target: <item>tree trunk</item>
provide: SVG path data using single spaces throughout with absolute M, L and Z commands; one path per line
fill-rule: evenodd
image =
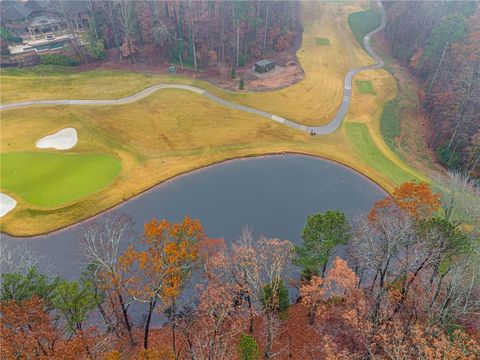
M 135 344 L 133 337 L 132 332 L 131 326 L 129 321 L 126 307 L 123 298 L 118 288 L 117 290 L 117 294 L 120 304 L 125 324 L 128 333 L 130 344 L 133 345 Z
M 429 96 L 432 90 L 438 74 L 439 70 L 440 69 L 444 59 L 445 54 L 449 44 L 448 40 L 445 44 L 444 49 L 443 49 L 439 64 L 438 64 L 432 80 L 427 93 L 427 97 Z
M 156 305 L 156 298 L 152 297 L 150 300 L 149 304 L 149 308 L 146 321 L 145 320 L 144 331 L 144 349 L 148 349 L 148 348 L 149 328 L 153 311 Z
M 262 55 L 266 54 L 265 53 L 266 47 L 267 34 L 268 30 L 269 10 L 269 5 L 267 2 L 266 13 L 266 17 L 265 26 L 264 35 L 263 46 Z

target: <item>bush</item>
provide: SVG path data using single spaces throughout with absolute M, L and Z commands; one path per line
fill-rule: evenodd
M 15 36 L 11 35 L 9 31 L 8 30 L 4 28 L 0 28 L 0 38 L 5 40 L 9 42 L 10 43 L 22 43 L 23 41 L 24 40 L 20 37 Z
M 79 61 L 78 61 L 67 56 L 63 54 L 46 54 L 44 55 L 40 55 L 41 64 L 46 65 L 55 65 L 70 66 L 74 66 L 79 65 Z
M 244 79 L 242 78 L 240 79 L 239 88 L 241 90 L 243 90 L 245 86 Z
M 230 75 L 231 79 L 236 79 L 236 69 L 234 68 L 232 68 L 231 73 Z
M 260 354 L 256 340 L 252 336 L 245 334 L 241 334 L 240 341 L 238 345 L 238 355 L 240 360 L 260 360 Z
M 106 54 L 105 47 L 103 40 L 96 40 L 98 41 L 93 41 L 88 43 L 86 47 L 87 52 L 93 59 L 98 60 L 102 60 L 106 58 Z
M 445 143 L 440 146 L 436 149 L 436 154 L 439 160 L 443 165 L 449 169 L 459 169 L 461 166 L 461 158 L 460 154 L 448 148 L 448 145 L 449 144 Z
M 244 67 L 246 64 L 246 59 L 244 55 L 240 55 L 239 58 L 239 67 Z

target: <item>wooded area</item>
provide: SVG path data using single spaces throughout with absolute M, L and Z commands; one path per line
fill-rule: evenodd
M 446 167 L 464 170 L 477 177 L 480 177 L 480 9 L 477 2 L 447 2 L 395 1 L 385 3 L 388 18 L 386 34 L 392 48 L 392 54 L 406 65 L 418 80 L 421 86 L 420 99 L 428 116 L 432 133 L 429 145 L 435 150 L 438 158 Z
M 270 51 L 281 51 L 292 46 L 295 35 L 301 30 L 299 19 L 299 3 L 292 1 L 137 1 L 107 1 L 90 1 L 90 29 L 88 33 L 90 48 L 120 48 L 122 58 L 129 58 L 132 63 L 140 62 L 148 64 L 156 64 L 164 60 L 197 70 L 220 64 L 232 67 L 241 67 L 253 60 L 257 60 Z M 62 1 L 62 13 L 68 14 L 69 1 Z
M 229 245 L 222 239 L 208 239 L 199 221 L 186 217 L 181 223 L 153 220 L 145 223 L 143 234 L 133 234 L 131 219 L 119 214 L 112 214 L 100 221 L 89 222 L 79 230 L 78 240 L 83 253 L 76 254 L 87 265 L 78 280 L 68 280 L 50 275 L 48 267 L 26 247 L 2 247 L 2 277 L 0 302 L 2 355 L 7 360 L 27 357 L 74 359 L 274 359 L 476 359 L 480 354 L 479 334 L 480 274 L 478 270 L 480 251 L 478 240 L 480 212 L 479 191 L 474 182 L 461 175 L 452 173 L 448 178 L 437 179 L 435 185 L 441 191 L 435 194 L 427 184 L 405 183 L 384 199 L 377 202 L 369 213 L 354 225 L 338 210 L 308 216 L 298 247 L 288 240 L 256 238 L 246 228 L 237 241 Z M 338 257 L 336 246 L 347 244 L 342 258 Z M 160 316 L 160 325 L 152 326 L 152 315 Z

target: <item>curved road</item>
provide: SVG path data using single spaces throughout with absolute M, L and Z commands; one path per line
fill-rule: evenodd
M 339 128 L 350 106 L 352 91 L 352 80 L 355 75 L 361 72 L 368 70 L 380 69 L 384 66 L 384 62 L 379 55 L 375 53 L 370 44 L 370 38 L 375 34 L 384 29 L 386 24 L 386 16 L 385 11 L 380 1 L 378 3 L 380 8 L 382 17 L 381 24 L 377 28 L 365 35 L 364 40 L 365 48 L 369 55 L 375 59 L 377 63 L 373 65 L 356 68 L 349 71 L 344 80 L 343 95 L 340 107 L 334 118 L 328 124 L 321 126 L 306 126 L 270 113 L 253 108 L 241 105 L 227 101 L 200 88 L 188 85 L 178 84 L 161 84 L 152 86 L 136 94 L 124 98 L 107 100 L 39 100 L 18 102 L 0 105 L 0 110 L 5 110 L 38 105 L 116 105 L 125 104 L 137 101 L 159 90 L 171 88 L 186 90 L 200 94 L 219 104 L 230 108 L 255 114 L 275 121 L 299 130 L 322 135 L 330 134 Z

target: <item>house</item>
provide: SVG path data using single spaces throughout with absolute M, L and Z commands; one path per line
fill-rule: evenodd
M 76 30 L 81 30 L 89 27 L 88 18 L 88 12 L 89 10 L 87 1 L 68 1 L 68 10 L 71 24 L 70 30 L 66 20 L 55 2 L 30 0 L 25 1 L 15 0 L 5 0 L 0 2 L 1 22 L 1 26 L 9 31 L 13 36 L 20 37 L 25 41 L 45 38 L 45 36 L 66 34 L 70 32 L 73 27 Z
M 275 67 L 275 63 L 269 60 L 264 59 L 259 61 L 255 64 L 255 72 L 260 73 L 265 73 L 274 69 Z

